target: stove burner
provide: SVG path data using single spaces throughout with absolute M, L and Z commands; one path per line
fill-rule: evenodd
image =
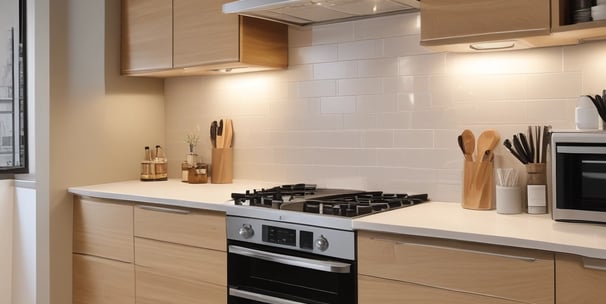
M 428 194 L 413 195 L 401 194 L 384 194 L 381 192 L 364 192 L 366 193 L 345 195 L 335 197 L 306 200 L 304 203 L 303 212 L 342 216 L 347 217 L 353 217 L 371 213 L 375 213 L 398 208 L 406 207 L 428 201 Z
M 354 217 L 372 213 L 376 213 L 394 209 L 406 207 L 425 202 L 429 200 L 427 194 L 419 194 L 415 195 L 384 193 L 380 191 L 357 191 L 316 189 L 316 185 L 296 184 L 273 187 L 269 189 L 253 190 L 252 192 L 248 190 L 244 193 L 232 193 L 235 205 L 241 205 L 279 209 L 285 209 L 295 211 L 344 217 Z

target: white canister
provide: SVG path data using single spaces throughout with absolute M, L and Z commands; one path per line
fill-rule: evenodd
M 509 187 L 496 185 L 496 209 L 497 213 L 502 214 L 517 214 L 522 212 L 522 195 L 520 186 Z
M 577 106 L 575 109 L 575 122 L 577 130 L 595 130 L 599 129 L 599 124 L 600 118 L 596 109 L 593 103 L 588 96 L 580 96 L 578 99 Z

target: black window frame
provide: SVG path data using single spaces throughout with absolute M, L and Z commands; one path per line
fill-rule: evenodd
M 13 88 L 13 94 L 19 94 L 13 100 L 12 109 L 14 119 L 19 119 L 20 129 L 13 128 L 13 137 L 18 136 L 19 140 L 18 145 L 13 145 L 13 157 L 19 155 L 20 159 L 19 165 L 7 166 L 0 166 L 0 179 L 5 179 L 14 178 L 14 174 L 24 174 L 29 173 L 29 159 L 28 136 L 28 83 L 27 36 L 27 8 L 26 4 L 27 0 L 19 0 L 19 19 L 18 23 L 19 29 L 17 38 L 19 47 L 16 51 L 19 52 L 19 59 L 17 63 L 12 65 L 13 69 L 19 68 L 17 84 L 17 88 Z M 19 113 L 15 113 L 16 109 L 15 102 L 19 102 Z M 18 155 L 15 151 L 19 149 Z

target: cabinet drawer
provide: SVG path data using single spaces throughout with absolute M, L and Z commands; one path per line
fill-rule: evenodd
M 226 231 L 225 214 L 221 212 L 205 211 L 173 207 L 163 207 L 144 205 L 137 205 L 135 208 L 135 236 L 205 248 L 226 251 Z
M 109 200 L 91 199 L 74 196 L 73 219 L 73 252 L 78 253 L 98 256 L 128 262 L 133 262 L 133 205 L 125 202 L 120 202 Z
M 206 249 L 140 238 L 135 238 L 135 265 L 147 268 L 177 277 L 197 282 L 205 282 L 212 283 L 217 285 L 226 286 L 226 271 L 227 267 L 226 262 L 227 256 L 226 252 Z
M 72 254 L 73 270 L 73 304 L 135 304 L 135 273 L 133 264 L 96 257 L 77 254 Z
M 227 287 L 203 282 L 196 282 L 177 277 L 143 267 L 136 266 L 136 274 L 137 278 L 136 285 L 136 304 L 216 304 L 227 303 Z
M 587 259 L 580 256 L 565 254 L 556 254 L 556 294 L 557 304 L 574 303 L 594 304 L 603 303 L 606 298 L 606 264 L 606 260 Z
M 442 289 L 426 286 L 403 282 L 377 278 L 360 275 L 358 281 L 359 299 L 358 304 L 394 303 L 436 304 L 437 303 L 460 304 L 478 303 L 485 304 L 512 304 L 521 302 L 480 295 L 451 290 Z
M 358 235 L 359 274 L 415 283 L 447 289 L 451 289 L 531 303 L 554 303 L 554 268 L 553 253 L 501 246 L 428 238 L 378 233 L 372 233 L 361 231 Z

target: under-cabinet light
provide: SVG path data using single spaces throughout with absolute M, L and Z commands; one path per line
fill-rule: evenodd
M 474 50 L 482 51 L 483 50 L 494 50 L 507 49 L 515 47 L 515 41 L 500 41 L 496 42 L 492 42 L 480 43 L 470 44 L 470 48 Z

